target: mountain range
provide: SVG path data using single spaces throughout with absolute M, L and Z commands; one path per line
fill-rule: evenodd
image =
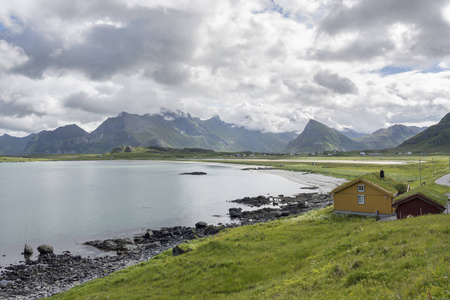
M 118 116 L 106 119 L 100 126 L 90 133 L 85 131 L 76 125 L 69 125 L 58 128 L 52 131 L 44 131 L 22 138 L 15 138 L 5 135 L 0 137 L 0 154 L 7 155 L 57 154 L 80 153 L 102 153 L 109 152 L 112 148 L 123 145 L 136 146 L 157 146 L 177 148 L 200 148 L 231 152 L 246 151 L 274 153 L 282 152 L 290 140 L 296 137 L 296 132 L 275 133 L 252 130 L 222 121 L 218 115 L 205 121 L 179 111 L 174 112 L 162 109 L 160 114 L 151 114 L 140 115 L 121 112 Z
M 397 146 L 412 149 L 411 143 L 420 143 L 423 147 L 436 146 L 443 150 L 448 141 L 449 114 L 440 123 L 427 129 L 397 125 L 375 131 L 374 133 L 362 136 L 356 132 L 349 130 L 342 133 L 315 120 L 310 120 L 301 134 L 293 132 L 275 133 L 247 129 L 244 127 L 222 121 L 218 115 L 205 121 L 180 111 L 173 112 L 162 108 L 161 113 L 140 115 L 123 112 L 115 117 L 108 118 L 100 126 L 90 133 L 75 125 L 69 125 L 58 128 L 52 131 L 44 131 L 21 138 L 6 135 L 0 136 L 0 155 L 19 155 L 89 153 L 105 153 L 118 146 L 127 145 L 135 147 L 140 146 L 158 146 L 176 148 L 200 148 L 221 151 L 235 152 L 244 151 L 271 153 L 303 153 L 333 151 L 363 150 L 392 148 Z M 409 142 L 414 136 L 419 139 Z M 357 136 L 352 138 L 346 135 Z M 432 137 L 433 141 L 429 142 Z
M 370 150 L 377 149 L 386 149 L 395 147 L 425 129 L 426 128 L 410 127 L 402 125 L 394 125 L 387 128 L 380 129 L 370 134 L 362 136 L 353 131 L 340 132 L 321 123 L 314 120 L 310 120 L 301 134 L 294 140 L 289 143 L 285 150 L 291 154 L 332 151 Z M 357 136 L 354 138 L 349 137 L 349 133 L 353 136 Z

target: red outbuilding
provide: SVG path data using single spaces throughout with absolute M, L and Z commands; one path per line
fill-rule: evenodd
M 430 191 L 425 191 L 425 189 L 419 188 L 397 198 L 395 202 L 392 205 L 392 207 L 396 208 L 397 215 L 397 219 L 401 219 L 406 218 L 410 216 L 419 216 L 429 214 L 440 214 L 447 208 L 443 205 L 446 205 L 447 200 L 446 196 L 442 195 L 437 196 L 434 192 L 430 194 Z

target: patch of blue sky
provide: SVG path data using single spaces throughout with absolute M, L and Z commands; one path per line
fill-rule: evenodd
M 438 73 L 449 70 L 448 68 L 444 68 L 439 65 L 441 64 L 435 64 L 433 65 L 425 68 L 421 68 L 410 66 L 402 66 L 390 65 L 383 67 L 383 68 L 376 71 L 373 73 L 378 73 L 384 77 L 385 76 L 393 75 L 407 72 L 414 71 L 421 73 Z
M 261 14 L 271 12 L 275 12 L 279 14 L 284 18 L 291 19 L 296 21 L 300 23 L 305 23 L 308 28 L 312 28 L 315 26 L 310 21 L 311 18 L 305 16 L 300 14 L 293 14 L 292 12 L 286 11 L 283 8 L 283 7 L 276 3 L 275 2 L 274 0 L 269 0 L 272 4 L 272 6 L 261 10 L 255 10 L 251 12 L 254 14 Z
M 383 76 L 387 76 L 402 73 L 408 72 L 414 70 L 412 67 L 406 66 L 402 66 L 388 65 L 390 66 L 386 66 L 376 72 L 376 73 L 380 73 Z
M 275 2 L 274 0 L 270 0 L 271 4 L 272 2 L 272 7 L 261 9 L 263 10 L 253 11 L 251 12 L 254 14 L 260 14 L 274 11 L 275 12 L 279 13 L 281 15 L 285 18 L 290 18 L 290 13 L 284 11 L 283 7 L 282 7 L 276 3 Z

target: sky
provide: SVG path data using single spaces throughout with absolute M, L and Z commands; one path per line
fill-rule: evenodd
M 90 132 L 109 117 L 114 117 L 123 111 L 142 115 L 158 113 L 163 108 L 182 111 L 205 120 L 219 114 L 222 120 L 255 129 L 273 132 L 294 131 L 301 132 L 310 118 L 340 130 L 347 128 L 367 133 L 396 124 L 427 126 L 435 124 L 450 111 L 450 0 L 218 0 L 214 1 L 200 0 L 91 0 L 87 1 L 13 0 L 0 5 L 0 133 L 21 136 L 73 123 Z

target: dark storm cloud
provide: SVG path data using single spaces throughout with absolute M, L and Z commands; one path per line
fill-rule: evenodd
M 450 49 L 450 25 L 443 19 L 442 12 L 443 7 L 448 4 L 447 0 L 426 1 L 420 0 L 367 0 L 359 2 L 353 6 L 349 7 L 340 2 L 330 9 L 329 13 L 324 17 L 318 27 L 319 36 L 325 33 L 332 36 L 342 33 L 359 33 L 356 41 L 335 52 L 330 51 L 314 52 L 315 56 L 321 59 L 335 59 L 350 60 L 356 58 L 365 59 L 379 55 L 395 49 L 394 43 L 390 38 L 390 30 L 393 25 L 403 24 L 412 28 L 410 33 L 414 37 L 409 39 L 403 37 L 407 47 L 405 51 L 408 56 L 426 55 L 437 58 L 448 56 Z
M 29 28 L 25 28 L 19 35 L 5 35 L 4 40 L 15 46 L 22 48 L 25 54 L 29 56 L 29 60 L 25 63 L 15 68 L 13 71 L 31 78 L 39 78 L 52 63 L 51 54 L 54 50 L 61 47 L 61 40 L 57 37 L 50 38 L 49 36 L 35 31 L 35 30 Z
M 314 81 L 318 84 L 340 94 L 355 94 L 358 90 L 356 86 L 350 79 L 342 77 L 335 73 L 331 73 L 327 71 L 323 71 L 315 74 L 314 77 Z
M 64 106 L 68 108 L 74 109 L 78 109 L 83 111 L 88 112 L 100 114 L 114 113 L 116 111 L 111 106 L 104 103 L 99 99 L 90 97 L 84 92 L 79 92 L 72 94 L 65 99 L 63 101 Z
M 7 41 L 22 48 L 30 60 L 14 70 L 19 73 L 34 78 L 40 78 L 46 70 L 73 70 L 82 72 L 92 79 L 97 80 L 106 79 L 118 73 L 139 70 L 146 66 L 158 70 L 154 75 L 159 82 L 170 84 L 179 83 L 188 78 L 184 76 L 178 76 L 179 70 L 176 63 L 180 62 L 189 61 L 195 40 L 191 37 L 196 29 L 197 20 L 195 14 L 184 11 L 168 10 L 163 13 L 161 10 L 140 8 L 131 9 L 123 7 L 123 12 L 109 15 L 108 19 L 116 17 L 112 22 L 101 23 L 92 25 L 83 35 L 81 40 L 68 47 L 64 47 L 63 39 L 55 34 L 51 35 L 47 32 L 38 32 L 26 28 L 21 34 L 8 37 Z M 85 20 L 81 19 L 77 22 L 90 21 L 89 14 Z M 74 11 L 72 18 L 79 17 Z
M 32 115 L 43 116 L 44 114 L 40 112 L 37 112 L 30 107 L 30 105 L 24 104 L 19 103 L 14 101 L 12 102 L 7 102 L 3 100 L 0 99 L 0 116 L 15 117 L 22 118 L 26 116 Z
M 310 51 L 311 56 L 317 59 L 322 60 L 340 60 L 353 61 L 364 60 L 384 55 L 395 48 L 395 46 L 393 42 L 387 39 L 380 38 L 380 39 L 363 38 L 362 39 L 360 35 L 356 40 L 343 47 L 338 50 L 322 49 L 324 50 L 314 50 Z

